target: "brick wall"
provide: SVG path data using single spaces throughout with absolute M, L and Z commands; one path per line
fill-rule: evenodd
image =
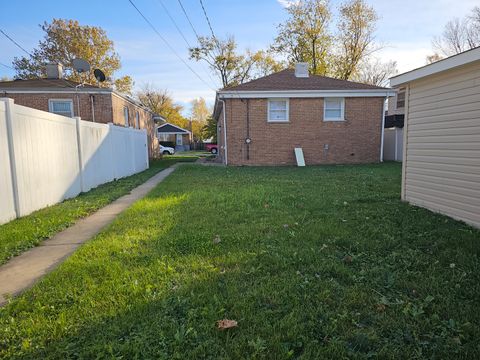
M 69 99 L 73 101 L 74 116 L 80 116 L 82 120 L 93 121 L 91 97 L 93 95 L 93 105 L 95 122 L 102 123 L 107 123 L 112 122 L 116 125 L 125 126 L 124 115 L 124 106 L 128 107 L 129 115 L 129 125 L 136 128 L 135 117 L 137 111 L 139 114 L 139 128 L 142 129 L 146 128 L 147 130 L 150 157 L 158 157 L 158 141 L 155 136 L 154 125 L 151 113 L 143 108 L 132 103 L 112 93 L 100 94 L 94 94 L 78 93 L 78 103 L 76 94 L 66 93 L 23 93 L 25 94 L 2 92 L 1 96 L 12 98 L 16 104 L 25 106 L 49 112 L 49 99 Z
M 14 99 L 16 104 L 25 106 L 49 112 L 49 99 L 69 99 L 73 101 L 74 116 L 80 116 L 82 120 L 93 121 L 91 99 L 89 94 L 78 93 L 78 102 L 75 94 L 67 93 L 23 93 L 25 94 L 14 93 L 14 94 L 6 92 L 4 96 Z M 106 94 L 92 94 L 93 98 L 93 105 L 95 118 L 95 122 L 104 123 L 112 122 L 112 109 L 111 94 Z M 80 104 L 80 108 L 78 107 L 78 103 Z
M 383 98 L 345 98 L 345 122 L 323 122 L 323 98 L 291 98 L 289 102 L 289 123 L 267 123 L 267 99 L 249 99 L 250 117 L 250 137 L 252 141 L 249 146 L 245 142 L 247 135 L 247 99 L 226 99 L 228 159 L 230 165 L 295 165 L 294 147 L 299 147 L 303 148 L 306 165 L 342 163 L 369 163 L 378 162 L 380 158 L 381 126 L 383 103 Z M 219 143 L 223 145 L 223 129 L 220 129 L 220 136 Z M 223 125 L 223 118 L 219 116 L 219 126 Z M 328 144 L 328 151 L 323 147 Z M 223 149 L 219 153 L 223 157 Z

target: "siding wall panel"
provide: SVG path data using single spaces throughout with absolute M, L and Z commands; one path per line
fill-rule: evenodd
M 414 81 L 409 84 L 409 95 L 407 112 L 407 122 L 405 171 L 403 187 L 403 198 L 410 202 L 467 222 L 480 228 L 480 60 L 472 64 Z

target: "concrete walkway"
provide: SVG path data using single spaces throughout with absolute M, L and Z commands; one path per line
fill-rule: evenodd
M 94 236 L 115 219 L 117 215 L 127 208 L 135 201 L 142 198 L 176 169 L 176 165 L 161 171 L 126 195 L 120 198 L 89 216 L 76 222 L 74 225 L 44 241 L 38 246 L 27 251 L 12 259 L 0 268 L 0 307 L 6 303 L 5 294 L 16 295 L 30 287 L 43 276 L 51 271 L 76 250 L 80 245 Z

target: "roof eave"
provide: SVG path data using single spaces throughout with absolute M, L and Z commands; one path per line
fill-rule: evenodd
M 350 89 L 328 90 L 255 90 L 219 91 L 217 95 L 219 99 L 228 98 L 278 98 L 282 97 L 295 98 L 333 97 L 378 97 L 393 96 L 396 94 L 396 90 L 387 88 L 381 88 L 377 89 Z
M 477 61 L 480 61 L 480 47 L 478 47 L 433 63 L 390 78 L 390 86 L 394 87 L 435 74 L 445 71 Z

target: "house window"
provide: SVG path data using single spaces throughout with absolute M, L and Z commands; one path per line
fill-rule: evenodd
M 159 133 L 159 141 L 165 142 L 169 141 L 169 134 L 163 133 Z
M 68 99 L 50 99 L 49 102 L 49 112 L 68 117 L 72 117 L 74 116 L 73 107 L 73 101 Z
M 139 129 L 140 127 L 140 121 L 139 117 L 140 119 L 139 113 L 140 112 L 136 111 L 135 123 L 135 127 Z
M 274 99 L 268 101 L 268 122 L 289 122 L 289 103 L 288 99 Z
M 345 102 L 345 98 L 324 98 L 324 121 L 344 121 Z
M 397 109 L 404 108 L 405 106 L 405 88 L 400 88 L 397 94 L 397 98 L 396 107 Z
M 124 106 L 124 121 L 125 127 L 129 127 L 129 114 L 128 107 Z

